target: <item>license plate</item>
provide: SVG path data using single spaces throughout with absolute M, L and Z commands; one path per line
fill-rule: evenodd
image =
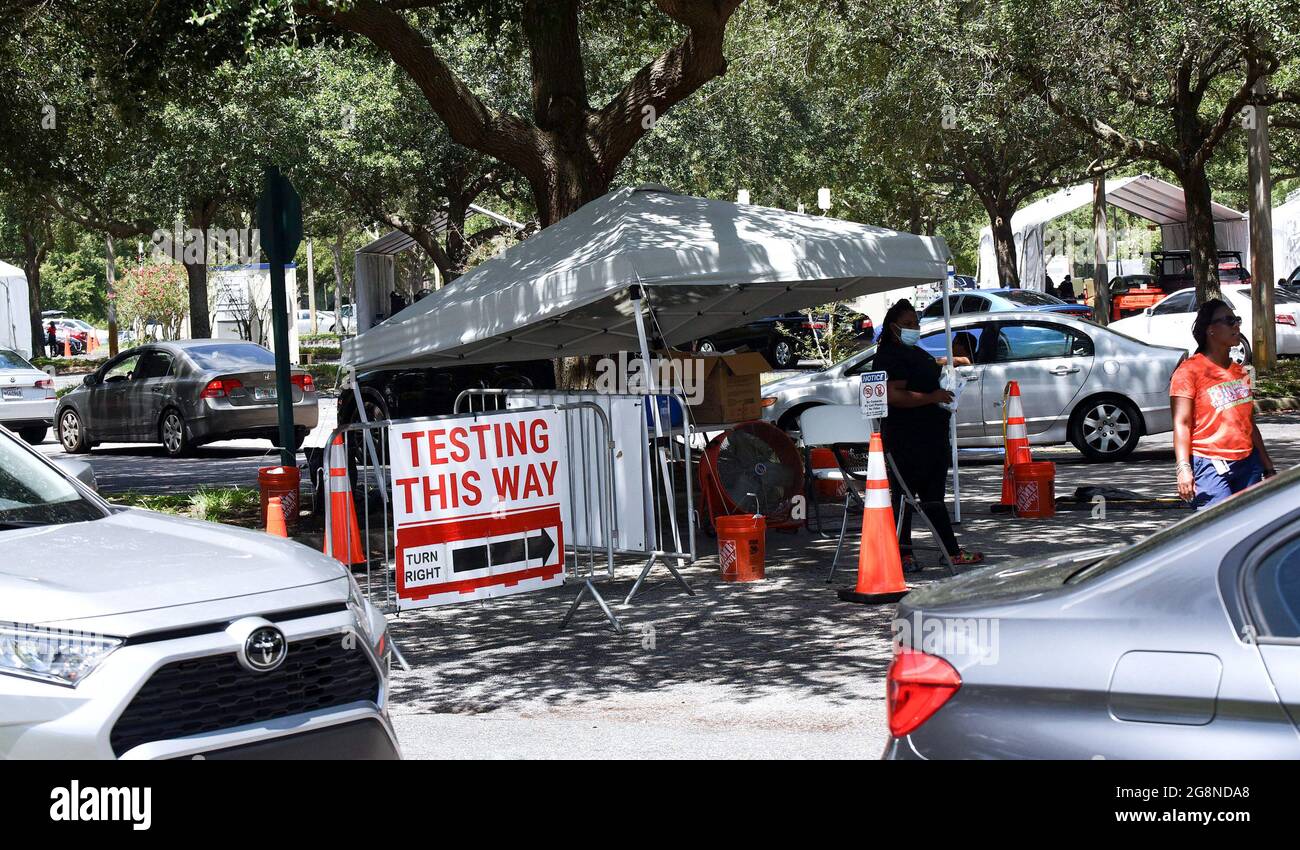
M 0 388 L 0 398 L 7 400 L 21 400 L 23 396 L 22 389 L 18 387 L 7 387 L 3 388 Z
M 259 401 L 277 400 L 277 389 L 274 387 L 254 387 L 254 400 Z

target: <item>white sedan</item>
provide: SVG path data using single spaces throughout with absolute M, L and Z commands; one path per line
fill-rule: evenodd
M 18 353 L 10 349 L 0 348 L 0 424 L 17 432 L 29 443 L 38 444 L 44 440 L 52 422 L 57 401 L 52 377 L 34 367 Z
M 1192 328 L 1198 306 L 1195 288 L 1186 288 L 1173 293 L 1140 314 L 1112 322 L 1107 326 L 1115 331 L 1151 344 L 1185 348 L 1190 354 L 1196 350 L 1196 343 L 1192 335 Z M 1278 354 L 1300 356 L 1300 298 L 1281 288 L 1274 289 Z M 1221 290 L 1227 303 L 1242 320 L 1241 333 L 1247 341 L 1253 338 L 1251 286 L 1247 284 L 1221 285 Z

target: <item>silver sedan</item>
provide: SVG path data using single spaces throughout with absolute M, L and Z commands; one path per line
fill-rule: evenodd
M 955 369 L 962 384 L 956 417 L 958 446 L 1001 446 L 1003 441 L 1003 391 L 1009 381 L 1018 381 L 1029 440 L 1038 445 L 1070 442 L 1091 461 L 1117 460 L 1131 453 L 1142 436 L 1172 430 L 1168 390 L 1173 371 L 1186 355 L 1186 351 L 1143 343 L 1085 320 L 1038 312 L 1002 312 L 953 317 L 954 348 L 965 348 L 972 356 L 972 365 Z M 857 405 L 862 373 L 870 371 L 876 348 L 871 346 L 824 370 L 783 379 L 764 387 L 763 417 L 788 431 L 797 431 L 799 415 L 811 407 L 824 404 Z M 938 358 L 947 353 L 942 321 L 928 321 L 922 325 L 920 345 Z
M 901 600 L 895 625 L 897 649 L 888 677 L 890 739 L 884 756 L 891 759 L 944 758 L 1166 758 L 1300 759 L 1300 574 L 1300 469 L 1293 469 L 1180 522 L 1135 545 L 984 568 L 912 593 Z
M 67 453 L 87 452 L 99 442 L 159 442 L 171 456 L 181 456 L 204 442 L 248 437 L 269 439 L 278 443 L 278 417 L 274 354 L 262 346 L 243 341 L 202 339 L 148 344 L 122 353 L 85 378 L 82 386 L 61 398 L 55 417 L 59 440 Z M 296 368 L 291 374 L 296 450 L 318 421 L 318 400 L 311 374 Z

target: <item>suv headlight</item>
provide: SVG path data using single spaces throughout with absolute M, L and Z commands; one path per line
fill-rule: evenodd
M 9 674 L 54 683 L 74 686 L 92 672 L 109 654 L 122 645 L 123 639 L 87 633 L 47 629 L 17 624 L 0 624 L 0 674 Z

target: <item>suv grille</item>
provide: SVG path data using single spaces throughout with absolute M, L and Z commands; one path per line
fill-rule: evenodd
M 169 664 L 156 671 L 117 720 L 109 739 L 115 754 L 120 755 L 141 744 L 210 732 L 363 700 L 378 701 L 379 677 L 361 648 L 345 649 L 341 633 L 291 642 L 283 664 L 272 672 L 257 673 L 244 669 L 234 653 L 194 658 Z

